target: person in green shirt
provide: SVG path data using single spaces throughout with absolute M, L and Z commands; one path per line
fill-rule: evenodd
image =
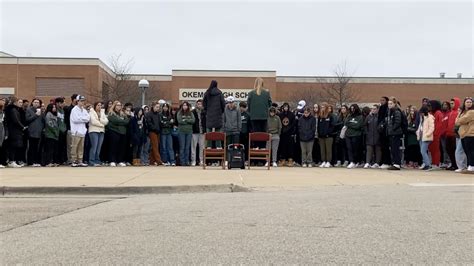
M 191 144 L 193 129 L 193 125 L 195 121 L 195 118 L 191 110 L 190 104 L 186 101 L 182 103 L 182 104 L 180 109 L 177 114 L 177 118 L 179 134 L 179 143 L 180 151 L 179 153 L 181 166 L 190 166 L 190 154 Z
M 129 119 L 127 115 L 122 111 L 122 105 L 119 101 L 115 101 L 112 105 L 111 109 L 108 115 L 108 121 L 107 128 L 109 132 L 109 136 L 110 138 L 109 143 L 114 144 L 109 146 L 109 158 L 110 166 L 114 167 L 118 165 L 122 167 L 126 167 L 125 158 L 125 150 L 127 149 L 126 144 L 127 143 L 126 138 L 127 128 L 129 124 Z
M 263 79 L 259 77 L 255 81 L 254 88 L 255 89 L 249 92 L 247 101 L 248 109 L 249 116 L 250 116 L 252 132 L 267 132 L 267 127 L 268 111 L 272 104 L 271 97 L 269 91 L 264 88 L 264 83 Z M 260 148 L 265 148 L 265 142 L 260 143 L 255 143 L 256 146 Z
M 348 117 L 344 120 L 344 126 L 347 128 L 345 133 L 345 137 L 349 160 L 350 163 L 347 168 L 351 169 L 357 167 L 360 160 L 359 151 L 362 147 L 362 136 L 364 124 L 363 121 L 363 117 L 360 109 L 357 104 L 352 104 L 349 109 L 350 113 Z

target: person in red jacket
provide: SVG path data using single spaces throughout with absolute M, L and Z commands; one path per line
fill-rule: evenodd
M 457 169 L 458 168 L 456 163 L 455 156 L 456 145 L 456 141 L 455 122 L 458 116 L 459 112 L 460 103 L 461 103 L 460 99 L 455 97 L 456 98 L 451 99 L 451 110 L 449 113 L 448 118 L 448 122 L 446 128 L 446 150 L 451 162 L 451 166 L 446 169 L 449 170 L 453 171 Z
M 429 150 L 431 154 L 432 158 L 432 170 L 439 170 L 441 152 L 440 145 L 440 139 L 444 132 L 445 128 L 443 128 L 443 115 L 441 111 L 441 103 L 436 100 L 431 100 L 428 106 L 432 115 L 435 117 L 435 130 L 433 134 L 433 141 L 429 146 Z

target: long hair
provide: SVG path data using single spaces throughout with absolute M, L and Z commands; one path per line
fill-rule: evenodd
M 259 95 L 261 95 L 261 91 L 264 86 L 264 81 L 261 77 L 257 77 L 255 81 L 254 88 L 256 90 L 256 94 Z
M 352 104 L 349 109 L 349 113 L 353 116 L 357 116 L 361 115 L 361 111 L 358 105 L 356 104 Z M 352 107 L 355 110 L 353 111 L 352 112 Z
M 114 115 L 123 116 L 123 112 L 122 110 L 118 113 L 117 114 L 115 110 L 117 105 L 122 103 L 118 102 L 120 101 L 114 101 L 110 109 L 109 114 L 110 115 Z
M 473 101 L 471 97 L 466 97 L 463 102 L 462 106 L 461 107 L 461 111 L 459 115 L 459 116 L 463 114 L 467 111 L 472 110 L 474 109 L 474 105 L 472 105 L 470 109 L 466 109 L 466 105 L 465 104 L 467 100 L 469 100 Z
M 164 103 L 161 110 L 162 110 L 162 114 L 166 116 L 171 116 L 171 108 L 169 104 L 168 103 Z M 164 107 L 166 107 L 169 109 L 166 111 L 164 111 Z
M 55 104 L 50 104 L 52 103 L 48 104 L 47 108 L 46 109 L 46 115 L 49 111 L 50 112 L 55 116 L 57 116 L 57 108 Z M 56 107 L 56 112 L 53 112 L 53 108 Z
M 208 89 L 209 90 L 215 88 L 219 87 L 218 86 L 218 82 L 216 80 L 212 80 Z
M 191 104 L 190 106 L 189 102 L 185 101 L 181 104 L 180 111 L 181 113 L 186 115 L 190 115 L 191 113 Z M 188 110 L 184 111 L 183 106 L 186 104 L 188 108 L 186 109 Z
M 319 109 L 319 117 L 323 118 L 327 118 L 329 115 L 329 104 L 327 102 L 323 102 L 322 104 L 321 102 L 321 105 Z M 323 110 L 324 108 L 324 112 Z

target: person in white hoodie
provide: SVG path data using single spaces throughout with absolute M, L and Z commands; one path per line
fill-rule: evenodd
M 89 113 L 90 117 L 89 128 L 89 136 L 91 145 L 89 152 L 89 166 L 99 166 L 102 164 L 99 157 L 104 138 L 105 127 L 108 123 L 108 119 L 105 113 L 105 109 L 102 108 L 103 106 L 101 102 L 96 102 L 90 110 Z
M 72 110 L 70 118 L 71 134 L 71 157 L 72 167 L 85 167 L 88 165 L 83 162 L 83 158 L 84 142 L 87 131 L 86 124 L 90 121 L 90 116 L 88 112 L 84 107 L 85 97 L 81 95 L 76 96 L 77 104 Z

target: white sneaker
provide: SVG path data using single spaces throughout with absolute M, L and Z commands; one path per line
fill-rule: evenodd
M 440 167 L 436 165 L 432 165 L 430 169 L 427 171 L 437 171 L 442 169 Z
M 331 168 L 332 166 L 330 162 L 326 162 L 325 166 L 323 167 L 327 168 Z
M 110 162 L 110 167 L 116 167 L 117 166 L 116 163 L 112 162 L 111 164 Z
M 172 163 L 171 166 L 176 166 L 176 163 Z
M 77 163 L 73 162 L 71 165 L 71 167 L 78 167 L 81 166 Z
M 309 165 L 308 163 L 308 168 L 312 168 L 313 166 L 313 164 L 311 162 Z
M 381 164 L 383 165 L 379 168 L 383 169 L 387 169 L 391 166 L 386 164 Z
M 474 166 L 468 166 L 467 171 L 474 171 Z
M 272 167 L 278 167 L 277 163 L 275 162 L 273 162 Z
M 351 169 L 355 168 L 356 165 L 355 164 L 351 162 L 347 167 L 347 169 Z
M 5 168 L 5 166 L 0 164 L 0 169 Z
M 453 172 L 457 173 L 461 173 L 466 169 L 457 169 Z
M 326 162 L 322 162 L 320 166 L 318 167 L 322 168 L 326 167 Z
M 346 160 L 343 165 L 343 167 L 347 167 L 349 164 L 348 160 L 347 162 Z
M 15 162 L 10 162 L 9 164 L 8 162 L 8 167 L 11 168 L 20 168 L 22 167 Z
M 376 163 L 370 167 L 373 169 L 378 169 L 381 167 Z
M 425 164 L 424 163 L 419 167 L 418 168 L 419 170 L 423 170 L 424 167 L 425 169 Z
M 202 162 L 204 161 L 200 161 L 199 166 L 203 166 L 204 163 Z
M 192 166 L 196 166 L 196 162 L 192 162 L 191 165 Z
M 82 167 L 88 167 L 88 164 L 86 164 L 82 162 L 83 163 L 79 163 L 79 166 Z
M 33 164 L 32 167 L 41 167 L 41 165 L 39 164 Z
M 228 161 L 225 161 L 225 167 L 228 167 Z M 268 162 L 265 166 L 267 167 L 268 166 Z
M 341 161 L 337 161 L 336 165 L 334 166 L 337 167 L 341 167 Z
M 266 162 L 264 166 L 267 167 L 268 167 L 268 162 Z M 226 161 L 226 163 L 227 163 L 227 162 Z
M 124 163 L 122 162 L 117 165 L 121 167 L 125 167 L 128 166 Z
M 370 164 L 368 163 L 366 163 L 363 168 L 366 169 L 370 168 Z
M 308 164 L 303 163 L 302 166 L 303 168 L 308 166 L 306 165 Z

